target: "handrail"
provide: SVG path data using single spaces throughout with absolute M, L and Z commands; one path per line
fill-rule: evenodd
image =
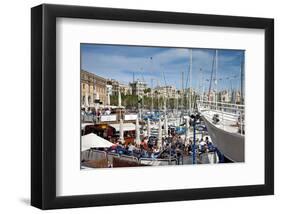
M 207 103 L 212 103 L 217 104 L 215 103 L 219 104 L 230 105 L 235 106 L 239 106 L 243 107 L 246 105 L 240 104 L 228 103 L 222 102 L 208 101 L 202 101 L 198 100 L 198 102 Z
M 224 131 L 225 129 L 225 121 L 229 121 L 231 119 L 230 116 L 235 117 L 235 120 L 239 126 L 238 131 L 240 134 L 244 135 L 244 131 L 245 123 L 244 119 L 245 105 L 237 104 L 225 103 L 221 102 L 217 102 L 218 106 L 217 104 L 216 106 L 216 102 L 210 101 L 202 101 L 198 100 L 197 103 L 198 106 L 202 106 L 207 109 L 204 109 L 207 111 L 211 110 L 220 114 L 221 114 L 222 118 L 222 124 L 221 122 L 222 128 Z M 212 119 L 210 116 L 209 119 Z
M 224 111 L 222 112 L 227 112 L 224 110 L 230 110 L 236 112 L 244 113 L 245 109 L 244 108 L 245 106 L 244 105 L 236 104 L 232 104 L 219 102 L 216 104 L 215 102 L 209 101 L 197 101 L 197 104 L 200 104 L 200 106 L 207 107 L 211 107 L 211 109 L 219 109 Z M 217 105 L 218 104 L 220 105 Z

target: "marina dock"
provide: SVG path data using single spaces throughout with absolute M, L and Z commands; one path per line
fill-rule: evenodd
M 194 80 L 194 62 L 196 54 L 199 50 L 190 48 L 184 50 L 188 55 L 188 67 L 183 71 L 176 73 L 177 80 L 174 85 L 169 83 L 169 79 L 164 70 L 159 71 L 157 78 L 149 76 L 150 80 L 144 77 L 143 67 L 137 73 L 142 78 L 135 78 L 135 71 L 131 72 L 133 80 L 126 84 L 120 82 L 121 80 L 108 79 L 81 69 L 81 169 L 98 168 L 175 165 L 217 164 L 235 162 L 244 162 L 245 158 L 244 146 L 245 126 L 244 97 L 244 70 L 243 51 L 235 52 L 238 75 L 223 76 L 219 74 L 220 54 L 221 50 L 204 50 L 210 57 L 210 64 L 208 78 L 204 77 L 201 67 L 196 71 L 197 79 Z M 154 57 L 148 57 L 146 64 L 150 65 L 153 71 Z M 224 83 L 225 88 L 219 88 L 219 81 Z M 233 87 L 234 82 L 240 87 Z M 123 50 L 130 50 L 129 46 Z M 148 51 L 144 47 L 142 51 Z

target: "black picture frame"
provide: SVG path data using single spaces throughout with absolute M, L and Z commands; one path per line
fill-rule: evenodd
M 136 10 L 105 8 L 42 4 L 31 9 L 31 205 L 43 209 L 51 209 L 81 207 L 113 205 L 160 202 L 233 197 L 267 195 L 274 194 L 274 19 L 260 18 L 182 13 Z M 213 26 L 247 28 L 265 29 L 264 53 L 265 59 L 265 120 L 264 124 L 265 134 L 264 142 L 265 146 L 264 158 L 265 162 L 264 169 L 265 181 L 265 185 L 254 185 L 208 188 L 187 189 L 107 194 L 71 196 L 59 197 L 56 196 L 56 17 L 89 19 L 110 20 L 159 23 L 180 24 L 188 25 Z

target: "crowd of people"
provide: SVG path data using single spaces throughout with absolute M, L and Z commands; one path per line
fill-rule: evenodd
M 216 148 L 210 140 L 208 136 L 196 139 L 194 144 L 194 141 L 193 137 L 186 137 L 177 132 L 174 128 L 170 127 L 168 129 L 168 136 L 162 137 L 161 141 L 155 136 L 142 136 L 141 143 L 131 142 L 129 143 L 121 142 L 118 136 L 114 138 L 112 133 L 109 140 L 106 136 L 98 135 L 110 141 L 115 144 L 109 148 L 100 148 L 101 150 L 105 150 L 106 152 L 115 153 L 122 155 L 132 156 L 138 158 L 147 158 L 156 160 L 157 159 L 176 159 L 178 164 L 184 164 L 184 157 L 186 157 L 194 154 L 199 155 L 208 152 L 217 152 Z M 94 109 L 90 111 L 83 109 L 82 114 L 86 116 L 92 115 L 94 119 L 102 115 L 107 115 L 111 114 L 111 110 L 105 108 L 100 110 L 95 111 Z
M 184 164 L 184 156 L 192 155 L 194 150 L 197 156 L 203 153 L 216 151 L 216 147 L 211 143 L 208 137 L 205 137 L 205 139 L 197 139 L 194 145 L 192 139 L 185 139 L 181 136 L 176 134 L 161 138 L 162 139 L 160 143 L 157 137 L 152 136 L 143 138 L 140 144 L 132 143 L 126 144 L 122 144 L 120 141 L 115 144 L 106 150 L 107 152 L 116 153 L 120 155 L 126 155 L 135 157 L 139 159 L 142 158 L 149 158 L 154 160 L 159 159 L 176 159 L 178 164 Z

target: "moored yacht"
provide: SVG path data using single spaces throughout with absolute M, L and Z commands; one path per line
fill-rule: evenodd
M 215 104 L 211 102 L 202 102 L 198 104 L 198 110 L 201 114 L 207 128 L 209 134 L 213 142 L 223 154 L 227 158 L 231 161 L 236 162 L 244 162 L 245 158 L 245 136 L 244 125 L 244 106 L 242 105 L 233 104 L 219 103 Z

